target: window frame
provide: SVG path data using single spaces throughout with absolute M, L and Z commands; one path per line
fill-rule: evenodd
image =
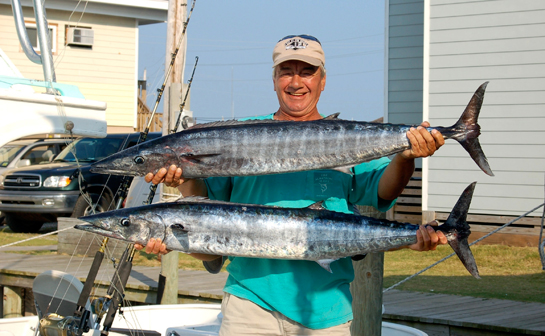
M 51 38 L 51 50 L 52 54 L 56 54 L 57 52 L 58 36 L 58 24 L 50 23 L 48 23 L 48 28 L 51 32 L 50 36 Z M 37 30 L 37 25 L 35 21 L 25 21 L 25 29 L 31 28 L 32 29 L 36 29 L 36 47 L 32 46 L 37 53 L 41 53 L 38 37 Z M 34 42 L 30 40 L 31 44 Z

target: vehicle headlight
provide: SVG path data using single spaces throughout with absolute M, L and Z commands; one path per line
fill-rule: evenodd
M 0 187 L 3 187 L 4 185 L 4 181 L 5 177 L 4 175 L 0 175 Z
M 69 185 L 71 181 L 71 180 L 69 176 L 51 176 L 47 178 L 46 178 L 43 184 L 43 187 L 65 187 Z

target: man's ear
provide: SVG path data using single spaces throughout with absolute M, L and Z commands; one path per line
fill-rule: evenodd
M 324 76 L 321 81 L 321 91 L 324 91 L 326 82 L 326 76 L 328 75 L 324 75 Z

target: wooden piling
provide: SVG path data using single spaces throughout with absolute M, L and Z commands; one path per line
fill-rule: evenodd
M 21 287 L 3 286 L 3 317 L 8 318 L 23 317 L 23 290 Z

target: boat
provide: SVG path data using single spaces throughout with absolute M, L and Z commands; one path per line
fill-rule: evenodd
M 50 50 L 38 56 L 31 45 L 25 27 L 19 0 L 13 0 L 14 17 L 22 49 L 30 60 L 35 63 L 42 64 L 44 75 L 44 80 L 39 80 L 24 78 L 20 72 L 4 52 L 0 48 L 0 105 L 4 114 L 0 128 L 0 147 L 14 140 L 28 138 L 47 138 L 61 135 L 65 137 L 105 137 L 107 132 L 106 117 L 106 103 L 101 101 L 87 100 L 76 85 L 56 83 L 52 61 L 51 51 L 48 47 L 46 30 L 43 16 L 37 14 L 43 12 L 42 2 L 34 2 L 38 32 L 38 39 L 42 50 Z

